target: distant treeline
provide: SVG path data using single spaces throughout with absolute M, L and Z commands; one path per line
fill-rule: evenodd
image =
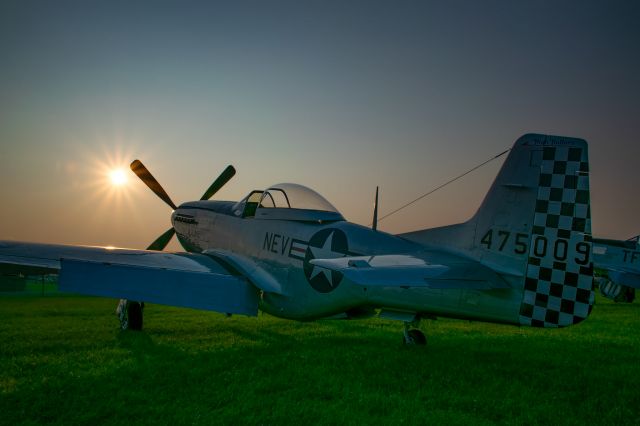
M 57 275 L 32 276 L 10 275 L 0 275 L 0 293 L 42 293 L 57 292 Z

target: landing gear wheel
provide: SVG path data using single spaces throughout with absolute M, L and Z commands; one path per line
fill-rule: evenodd
M 616 302 L 622 301 L 620 300 L 624 298 L 623 286 L 616 284 L 610 280 L 603 278 L 599 279 L 599 285 L 600 293 L 604 296 Z
M 120 321 L 121 330 L 141 330 L 143 325 L 143 314 L 144 302 L 129 301 L 125 299 L 121 299 L 117 307 L 116 312 Z
M 628 303 L 632 303 L 635 299 L 635 288 L 629 287 L 627 287 L 625 294 L 625 301 Z
M 403 340 L 404 345 L 418 345 L 422 346 L 426 345 L 427 341 L 426 337 L 422 331 L 415 329 L 409 329 L 404 333 Z

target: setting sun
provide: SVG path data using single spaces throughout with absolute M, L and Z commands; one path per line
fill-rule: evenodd
M 116 169 L 118 170 L 112 170 L 109 174 L 110 180 L 113 185 L 120 186 L 126 183 L 127 179 L 126 175 L 124 171 L 120 169 Z

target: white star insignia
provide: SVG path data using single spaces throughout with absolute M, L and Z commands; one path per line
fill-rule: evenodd
M 345 257 L 345 254 L 332 251 L 332 243 L 334 232 L 332 232 L 326 240 L 323 246 L 319 248 L 318 247 L 308 246 L 311 251 L 314 259 L 329 259 L 341 257 Z M 313 264 L 313 269 L 309 278 L 311 280 L 319 274 L 323 274 L 332 287 L 335 287 L 331 276 L 333 271 Z

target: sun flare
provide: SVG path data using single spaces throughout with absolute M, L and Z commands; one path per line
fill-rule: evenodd
M 127 180 L 127 177 L 125 173 L 122 169 L 115 169 L 117 170 L 113 170 L 109 173 L 109 177 L 112 184 L 116 186 L 121 186 L 125 184 Z

